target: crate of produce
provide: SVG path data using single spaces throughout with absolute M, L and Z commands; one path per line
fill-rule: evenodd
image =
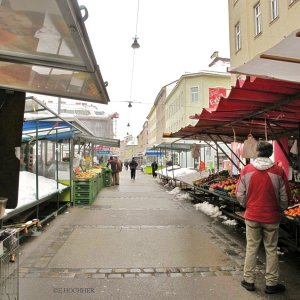
M 284 211 L 283 213 L 286 218 L 293 221 L 297 223 L 300 223 L 300 204 L 295 204 L 297 205 L 292 206 L 285 210 Z

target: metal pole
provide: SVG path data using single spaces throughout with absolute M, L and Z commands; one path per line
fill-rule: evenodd
M 38 175 L 38 133 L 39 121 L 37 121 L 36 124 L 36 159 L 35 163 L 36 163 L 35 169 L 36 175 L 36 201 L 40 200 L 39 199 L 39 192 L 38 187 L 39 189 L 39 185 L 38 180 L 39 182 Z M 36 217 L 38 220 L 39 216 L 39 205 L 37 205 L 36 210 Z
M 218 136 L 219 138 L 223 143 L 231 152 L 231 153 L 235 154 L 234 155 L 239 161 L 243 166 L 245 166 L 244 162 L 240 159 L 238 155 L 234 152 L 232 150 L 222 138 L 219 134 Z
M 215 143 L 217 147 L 217 169 L 217 173 L 219 173 L 219 151 L 218 150 L 219 150 L 218 146 L 217 141 Z
M 73 192 L 73 163 L 74 151 L 74 147 L 73 140 L 70 140 L 69 138 L 69 163 L 70 179 L 70 203 L 73 203 L 73 196 L 72 198 Z
M 59 187 L 58 179 L 59 181 L 58 174 L 58 131 L 56 128 L 56 142 L 55 140 L 56 144 L 56 174 L 57 190 Z M 59 209 L 59 195 L 57 192 L 57 209 Z
M 212 141 L 216 143 L 217 150 L 218 149 L 220 149 L 223 153 L 232 163 L 239 171 L 241 170 L 239 166 L 233 161 L 223 149 L 219 146 L 211 135 L 208 135 Z
M 298 131 L 297 144 L 298 152 L 297 156 L 297 160 L 298 172 L 300 172 L 300 122 L 298 125 Z
M 186 154 L 186 169 L 188 165 L 187 162 L 187 151 L 185 152 Z
M 173 181 L 175 182 L 175 186 L 176 188 L 176 183 L 174 175 L 174 167 L 173 158 L 174 160 L 173 153 L 174 155 L 173 150 L 173 143 L 171 143 L 171 155 L 172 169 L 172 173 Z

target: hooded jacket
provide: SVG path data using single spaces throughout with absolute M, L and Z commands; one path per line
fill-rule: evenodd
M 236 195 L 237 199 L 241 205 L 246 208 L 244 218 L 247 220 L 264 223 L 280 223 L 280 212 L 288 207 L 288 202 L 291 195 L 288 180 L 282 167 L 275 165 L 270 158 L 259 157 L 254 160 L 254 162 L 246 166 L 241 172 L 236 188 Z

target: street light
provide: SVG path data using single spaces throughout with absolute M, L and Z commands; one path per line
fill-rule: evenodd
M 134 41 L 131 46 L 133 49 L 137 49 L 141 47 L 140 46 L 137 40 L 139 38 L 136 36 L 132 39 L 134 39 Z

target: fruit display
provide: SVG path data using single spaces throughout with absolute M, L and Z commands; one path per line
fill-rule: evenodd
M 92 166 L 94 167 L 84 170 L 83 171 L 81 167 L 76 167 L 74 170 L 74 178 L 77 179 L 89 179 L 95 177 L 96 177 L 103 172 L 103 169 L 107 169 L 106 167 L 100 166 Z
M 101 174 L 102 172 L 102 168 L 96 168 L 92 167 L 94 168 L 88 170 L 87 172 L 89 172 L 93 174 Z
M 297 217 L 299 216 L 300 218 L 300 205 L 296 205 L 298 206 L 294 206 L 288 209 L 284 210 L 284 214 L 290 217 Z
M 212 174 L 207 177 L 198 179 L 193 181 L 193 185 L 196 186 L 200 186 L 205 184 L 209 182 L 218 178 L 220 176 L 216 174 Z
M 94 177 L 95 177 L 93 173 L 89 172 L 80 172 L 75 174 L 75 179 L 90 179 Z
M 229 177 L 224 180 L 213 183 L 209 186 L 209 190 L 214 191 L 221 191 L 226 193 L 231 197 L 235 197 L 236 191 L 236 186 L 238 179 L 238 178 L 233 177 Z

